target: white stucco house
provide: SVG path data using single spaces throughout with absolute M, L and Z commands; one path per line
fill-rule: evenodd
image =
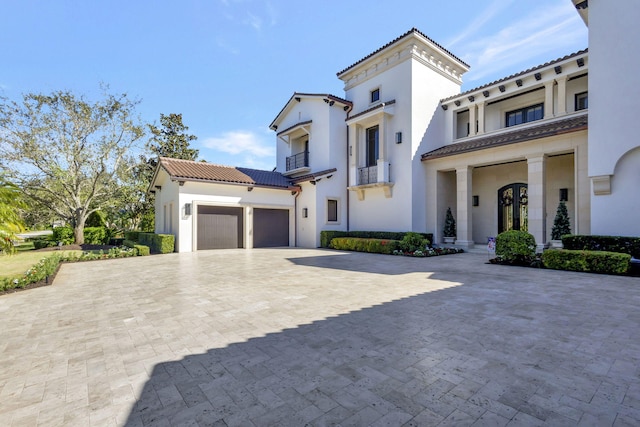
M 457 221 L 456 244 L 463 247 L 486 244 L 487 238 L 509 229 L 525 229 L 534 235 L 540 249 L 547 247 L 558 202 L 566 201 L 574 234 L 640 235 L 640 189 L 640 143 L 634 123 L 634 103 L 640 96 L 640 82 L 635 71 L 640 67 L 640 29 L 635 24 L 640 18 L 640 6 L 633 0 L 614 2 L 572 0 L 589 29 L 589 48 L 461 93 L 462 78 L 470 66 L 417 29 L 412 29 L 336 74 L 344 84 L 344 95 L 294 93 L 270 125 L 277 143 L 277 166 L 272 172 L 161 158 L 150 190 L 156 193 L 156 232 L 175 234 L 177 252 L 219 248 L 282 246 L 318 247 L 322 230 L 416 231 L 433 233 L 436 242 L 441 242 L 445 212 L 450 206 Z

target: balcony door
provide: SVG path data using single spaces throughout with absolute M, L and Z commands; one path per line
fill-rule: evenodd
M 376 166 L 379 155 L 379 126 L 373 126 L 373 127 L 366 129 L 366 167 Z
M 498 190 L 498 233 L 511 230 L 517 230 L 528 231 L 528 188 L 527 184 L 521 183 L 514 183 L 504 186 Z

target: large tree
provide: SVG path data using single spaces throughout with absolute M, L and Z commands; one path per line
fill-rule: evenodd
M 53 212 L 74 227 L 76 244 L 84 243 L 83 229 L 86 220 L 92 212 L 114 204 L 123 170 L 127 168 L 126 160 L 130 149 L 144 136 L 144 127 L 139 124 L 135 115 L 135 108 L 138 102 L 128 98 L 126 94 L 118 95 L 109 94 L 105 88 L 101 99 L 91 102 L 68 91 L 60 91 L 47 95 L 33 93 L 24 95 L 20 102 L 0 98 L 0 164 L 8 173 L 10 178 L 30 200 Z
M 152 193 L 146 193 L 152 179 L 160 157 L 167 157 L 188 160 L 196 160 L 199 154 L 199 150 L 192 148 L 190 144 L 198 137 L 187 133 L 189 128 L 182 122 L 182 114 L 172 113 L 167 115 L 160 114 L 160 127 L 153 124 L 148 125 L 151 136 L 146 145 L 147 151 L 151 153 L 149 157 L 142 155 L 132 177 L 137 184 L 137 192 L 134 185 L 131 189 L 131 199 L 141 201 L 137 203 L 129 203 L 129 216 L 136 219 L 138 223 L 143 222 L 145 218 L 153 218 L 153 211 L 154 197 Z

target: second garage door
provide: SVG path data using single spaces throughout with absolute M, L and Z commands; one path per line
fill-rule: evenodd
M 254 222 L 254 232 L 253 245 L 255 248 L 268 247 L 289 246 L 289 211 L 284 209 L 276 209 L 254 208 L 253 212 Z

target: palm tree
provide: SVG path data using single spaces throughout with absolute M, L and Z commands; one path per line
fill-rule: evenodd
M 15 234 L 23 230 L 23 225 L 19 214 L 19 210 L 24 205 L 20 197 L 20 191 L 16 186 L 9 182 L 2 176 L 0 176 L 0 254 L 13 253 L 15 249 L 13 242 L 15 239 Z

